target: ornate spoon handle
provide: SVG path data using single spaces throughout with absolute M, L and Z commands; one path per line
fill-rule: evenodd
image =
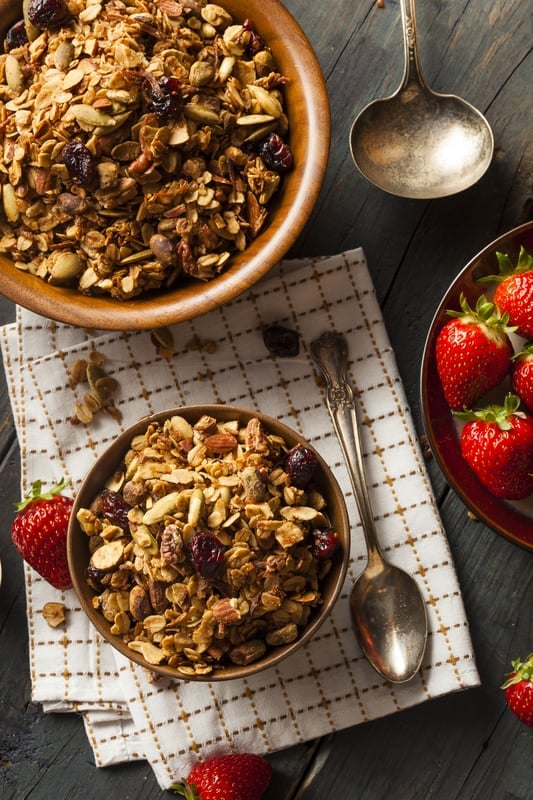
M 402 80 L 401 88 L 405 88 L 409 85 L 417 83 L 421 86 L 425 88 L 426 84 L 422 74 L 420 63 L 416 22 L 415 0 L 401 0 L 401 12 L 404 52 L 404 72 Z
M 347 343 L 343 335 L 326 332 L 311 343 L 311 355 L 324 376 L 327 386 L 327 405 L 345 458 L 364 532 L 369 553 L 369 560 L 381 557 L 365 473 L 356 404 L 352 389 L 346 378 L 346 370 L 348 351 Z

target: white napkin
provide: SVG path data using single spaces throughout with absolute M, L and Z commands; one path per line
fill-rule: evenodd
M 302 651 L 251 679 L 218 683 L 150 682 L 145 671 L 104 643 L 83 615 L 74 592 L 57 592 L 26 566 L 27 601 L 33 698 L 48 711 L 81 711 L 97 765 L 147 758 L 164 789 L 199 761 L 219 751 L 242 750 L 267 753 L 315 738 L 479 683 L 466 616 L 450 550 L 436 508 L 403 388 L 361 248 L 332 257 L 283 262 L 247 294 L 199 318 L 172 327 L 176 353 L 169 359 L 159 355 L 149 332 L 93 332 L 55 323 L 18 308 L 17 322 L 1 329 L 1 343 L 21 453 L 23 493 L 37 477 L 48 483 L 66 476 L 75 492 L 85 472 L 120 430 L 148 413 L 183 404 L 222 402 L 264 410 L 294 428 L 315 445 L 333 469 L 346 495 L 352 521 L 352 554 L 346 583 L 330 618 Z M 364 425 L 363 441 L 371 495 L 382 545 L 391 559 L 417 577 L 427 603 L 430 633 L 423 667 L 412 682 L 393 686 L 380 678 L 362 656 L 352 631 L 348 599 L 350 586 L 365 565 L 364 542 L 347 474 L 308 347 L 310 341 L 325 330 L 335 330 L 348 338 L 351 363 L 350 381 L 358 393 Z M 69 371 L 76 358 L 87 358 L 93 348 L 106 357 L 105 370 L 120 383 L 115 397 L 123 422 L 101 414 L 87 427 L 69 421 L 81 389 L 68 386 Z M 276 358 L 268 353 L 262 339 L 262 328 L 273 321 L 299 331 L 301 351 L 296 358 Z M 45 601 L 62 601 L 67 609 L 66 623 L 51 629 L 40 614 Z

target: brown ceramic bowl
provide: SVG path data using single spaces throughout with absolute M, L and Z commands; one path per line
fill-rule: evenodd
M 105 297 L 88 297 L 73 289 L 51 285 L 38 278 L 18 270 L 8 258 L 0 255 L 0 293 L 20 305 L 49 318 L 78 326 L 111 330 L 149 329 L 182 321 L 198 316 L 234 298 L 260 280 L 287 252 L 300 234 L 312 211 L 318 196 L 328 162 L 331 126 L 328 95 L 320 66 L 308 40 L 296 21 L 278 0 L 228 0 L 222 3 L 237 21 L 252 20 L 258 32 L 271 48 L 280 72 L 289 79 L 285 89 L 285 106 L 290 124 L 289 143 L 295 160 L 292 171 L 284 175 L 282 188 L 269 207 L 269 224 L 244 252 L 234 255 L 229 266 L 224 273 L 205 283 L 193 280 L 173 288 L 123 302 Z M 4 34 L 13 21 L 21 18 L 21 2 L 0 0 L 0 34 Z
M 446 403 L 437 370 L 435 350 L 437 337 L 441 329 L 450 318 L 446 313 L 447 309 L 460 310 L 460 294 L 465 295 L 471 307 L 475 307 L 476 299 L 482 294 L 490 295 L 490 285 L 476 283 L 480 277 L 498 273 L 497 251 L 506 253 L 515 261 L 522 244 L 529 252 L 533 252 L 533 222 L 529 222 L 506 233 L 488 245 L 470 261 L 458 275 L 441 301 L 431 324 L 425 346 L 421 374 L 421 394 L 424 422 L 432 452 L 448 482 L 476 516 L 503 536 L 533 551 L 533 497 L 519 502 L 504 501 L 492 495 L 483 485 L 461 456 L 459 441 L 459 426 Z M 491 394 L 491 402 L 501 402 L 509 386 L 505 383 Z
M 216 681 L 247 677 L 272 666 L 301 648 L 316 632 L 330 613 L 342 587 L 349 561 L 350 541 L 350 527 L 342 491 L 328 466 L 317 451 L 297 433 L 275 419 L 254 411 L 225 405 L 205 405 L 184 407 L 163 411 L 142 419 L 119 435 L 109 448 L 102 454 L 85 478 L 76 497 L 69 528 L 67 545 L 69 566 L 75 590 L 86 613 L 103 638 L 124 655 L 147 669 L 168 677 L 181 680 Z M 161 421 L 177 413 L 194 424 L 204 413 L 220 421 L 237 420 L 244 427 L 251 417 L 258 417 L 267 431 L 282 437 L 290 447 L 300 443 L 314 451 L 319 461 L 316 482 L 327 501 L 327 514 L 332 525 L 339 535 L 341 545 L 333 557 L 333 566 L 320 586 L 324 602 L 312 611 L 308 622 L 295 641 L 287 645 L 270 648 L 263 658 L 246 666 L 229 666 L 217 669 L 207 675 L 185 675 L 166 665 L 155 666 L 150 664 L 139 654 L 131 650 L 120 637 L 110 633 L 110 625 L 99 611 L 95 610 L 92 603 L 95 592 L 87 583 L 86 572 L 89 561 L 89 538 L 81 529 L 76 519 L 78 509 L 88 507 L 116 470 L 129 447 L 132 437 L 143 433 L 151 421 Z

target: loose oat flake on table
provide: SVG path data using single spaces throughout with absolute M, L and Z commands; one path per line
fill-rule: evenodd
M 237 23 L 223 7 L 200 0 L 101 0 L 30 0 L 25 5 L 25 19 L 9 30 L 0 59 L 0 249 L 20 268 L 55 284 L 76 286 L 81 292 L 126 299 L 191 278 L 207 281 L 222 271 L 235 251 L 242 251 L 267 223 L 269 202 L 292 164 L 283 94 L 286 78 L 279 73 L 270 50 L 249 19 Z
M 237 420 L 221 422 L 205 414 L 192 424 L 177 414 L 160 423 L 151 423 L 143 434 L 134 438 L 121 466 L 90 505 L 77 511 L 79 525 L 89 538 L 90 558 L 86 577 L 94 592 L 93 604 L 109 622 L 111 633 L 120 637 L 150 664 L 168 664 L 184 675 L 207 675 L 226 665 L 247 665 L 263 657 L 269 649 L 295 642 L 313 610 L 322 603 L 321 587 L 340 545 L 338 534 L 331 528 L 325 499 L 315 484 L 318 461 L 310 465 L 311 451 L 298 444 L 291 449 L 283 439 L 268 432 L 255 417 L 242 429 Z M 305 482 L 298 468 L 299 481 L 293 480 L 294 456 L 301 448 L 306 450 Z

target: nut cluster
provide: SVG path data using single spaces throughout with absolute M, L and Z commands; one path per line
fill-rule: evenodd
M 79 385 L 87 385 L 88 390 L 81 399 L 75 401 L 74 414 L 71 420 L 74 424 L 81 423 L 86 425 L 92 422 L 97 413 L 107 413 L 120 422 L 122 414 L 113 401 L 113 396 L 118 387 L 118 382 L 106 373 L 102 366 L 105 360 L 104 355 L 92 349 L 88 360 L 80 358 L 75 360 L 70 369 L 69 384 L 73 389 Z
M 206 281 L 221 273 L 235 251 L 243 251 L 267 223 L 269 201 L 280 186 L 280 174 L 293 160 L 283 140 L 289 126 L 283 104 L 284 77 L 278 72 L 271 52 L 248 20 L 238 25 L 223 7 L 200 0 L 127 0 L 69 0 L 59 24 L 41 30 L 31 21 L 6 39 L 6 51 L 0 57 L 0 251 L 10 256 L 17 267 L 54 284 L 75 286 L 83 293 L 129 299 L 151 289 L 166 288 L 190 278 Z M 268 140 L 276 136 L 271 154 Z
M 252 418 L 243 429 L 237 420 L 220 421 L 205 415 L 192 424 L 179 415 L 148 426 L 146 432 L 134 438 L 121 466 L 89 508 L 80 508 L 76 518 L 89 539 L 90 561 L 86 577 L 95 592 L 94 605 L 110 624 L 110 629 L 151 665 L 169 664 L 183 675 L 205 675 L 230 664 L 247 665 L 261 658 L 270 648 L 296 641 L 313 608 L 322 604 L 321 585 L 333 562 L 334 549 L 319 555 L 313 548 L 314 537 L 331 531 L 325 499 L 314 480 L 304 489 L 295 487 L 284 467 L 290 448 L 283 439 L 264 430 L 258 418 Z

